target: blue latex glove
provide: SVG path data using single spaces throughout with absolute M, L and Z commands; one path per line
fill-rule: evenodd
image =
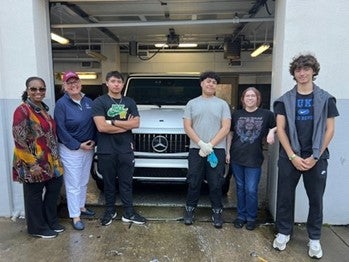
M 207 160 L 212 168 L 215 168 L 217 166 L 218 162 L 218 160 L 213 150 L 209 155 L 208 154 Z

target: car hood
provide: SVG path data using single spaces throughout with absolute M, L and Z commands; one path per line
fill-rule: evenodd
M 141 109 L 139 110 L 140 118 L 140 127 L 132 130 L 138 134 L 141 129 L 144 133 L 145 129 L 149 132 L 162 133 L 158 131 L 170 130 L 168 129 L 179 130 L 183 130 L 183 119 L 184 107 L 179 108 L 161 108 Z

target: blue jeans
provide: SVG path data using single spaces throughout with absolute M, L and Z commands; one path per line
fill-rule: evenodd
M 246 221 L 255 221 L 257 217 L 258 207 L 258 185 L 260 180 L 261 174 L 261 167 L 256 168 L 243 166 L 238 164 L 232 163 L 231 165 L 236 184 L 237 198 L 237 218 Z

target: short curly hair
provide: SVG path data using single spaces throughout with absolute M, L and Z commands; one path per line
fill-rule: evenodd
M 200 76 L 200 82 L 204 81 L 207 78 L 211 78 L 216 80 L 217 84 L 219 84 L 221 79 L 220 80 L 220 76 L 215 72 L 211 71 L 205 71 L 207 72 L 203 72 Z
M 294 73 L 296 69 L 299 69 L 303 67 L 308 67 L 312 68 L 314 73 L 313 78 L 313 80 L 315 80 L 315 76 L 317 76 L 320 70 L 320 65 L 316 58 L 312 55 L 311 54 L 307 54 L 303 55 L 295 56 L 290 64 L 289 71 L 293 77 L 295 81 Z

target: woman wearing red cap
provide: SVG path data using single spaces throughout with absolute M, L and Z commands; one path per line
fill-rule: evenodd
M 92 100 L 84 95 L 81 91 L 82 87 L 79 77 L 75 72 L 68 71 L 63 75 L 63 89 L 65 93 L 57 102 L 55 108 L 54 115 L 57 125 L 57 132 L 59 143 L 59 150 L 65 170 L 64 179 L 66 191 L 69 216 L 72 220 L 73 229 L 82 230 L 86 227 L 80 217 L 82 215 L 89 216 L 93 216 L 95 212 L 85 207 L 87 187 L 94 150 L 96 129 L 92 117 Z

